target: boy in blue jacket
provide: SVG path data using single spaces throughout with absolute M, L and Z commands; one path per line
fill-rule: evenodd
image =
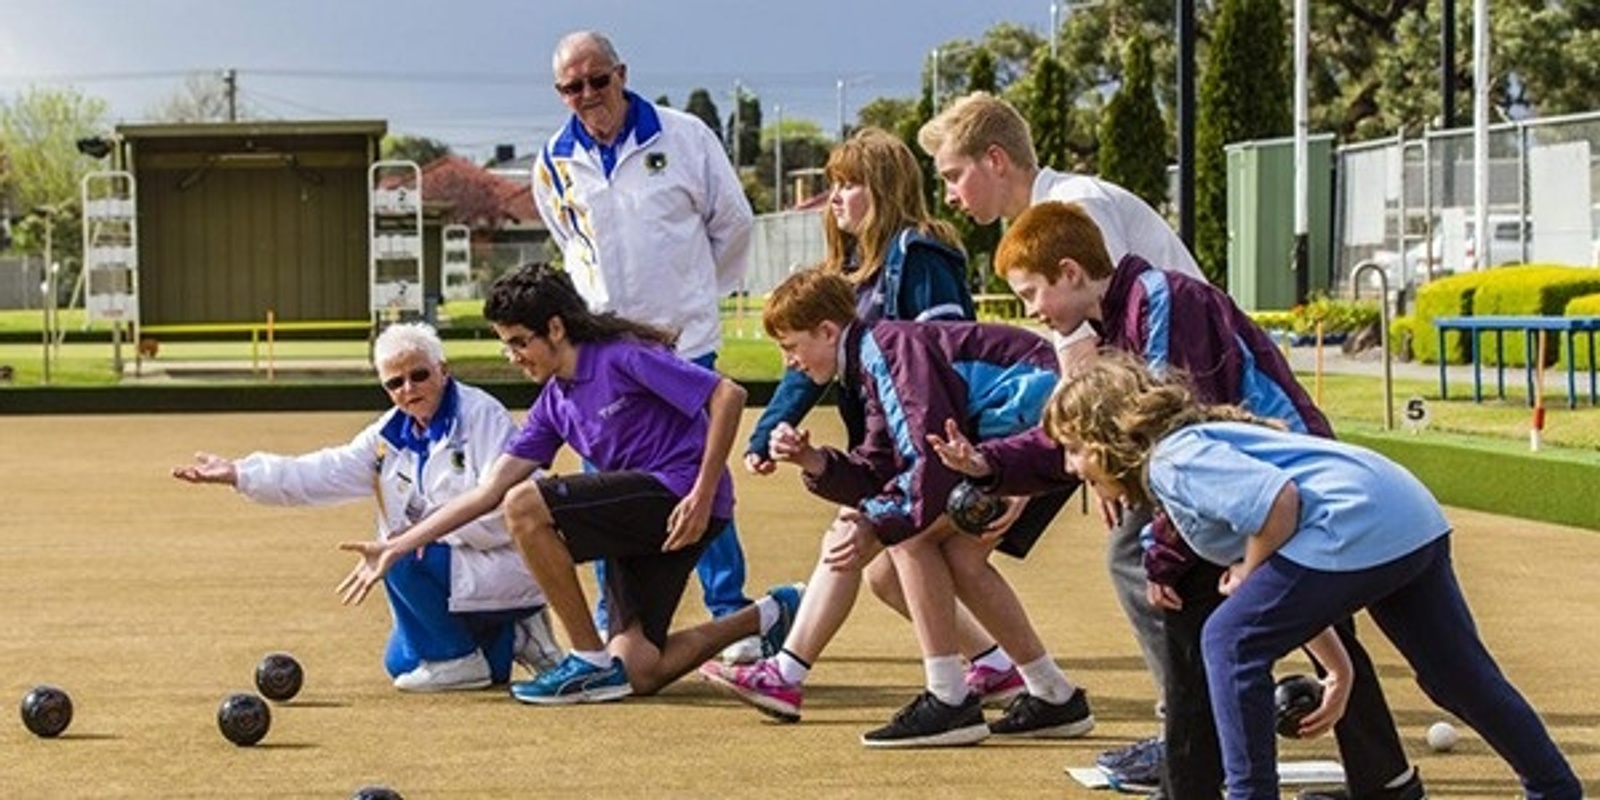
M 829 554 L 837 568 L 850 568 L 886 549 L 897 570 L 923 656 L 928 688 L 884 726 L 862 736 L 867 747 L 949 746 L 975 743 L 992 734 L 1073 737 L 1087 734 L 1094 724 L 1084 691 L 1070 683 L 1042 645 L 1011 587 L 987 561 L 995 538 L 959 534 L 945 513 L 946 501 L 961 477 L 930 456 L 927 437 L 952 419 L 976 441 L 1007 436 L 1035 426 L 1059 373 L 1058 359 L 1048 340 L 1013 326 L 950 322 L 936 325 L 885 321 L 866 326 L 857 321 L 857 295 L 842 276 L 808 269 L 792 276 L 772 292 L 765 311 L 764 326 L 784 352 L 786 365 L 822 385 L 837 378 L 861 398 L 865 414 L 862 441 L 849 452 L 812 445 L 808 432 L 783 423 L 770 436 L 771 457 L 801 466 L 808 489 L 826 499 L 855 509 L 836 524 L 848 527 L 847 545 Z M 954 625 L 957 596 L 1017 662 L 1027 689 L 993 725 L 985 724 L 980 698 L 966 683 Z M 778 717 L 782 691 L 757 692 L 744 685 L 719 682 L 752 704 Z M 1006 535 L 1037 534 L 1015 525 Z

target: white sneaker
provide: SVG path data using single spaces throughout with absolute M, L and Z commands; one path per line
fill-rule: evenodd
M 534 613 L 515 622 L 514 658 L 535 676 L 553 667 L 560 662 L 564 654 L 554 637 L 550 626 L 548 609 L 542 608 Z
M 726 647 L 721 654 L 721 658 L 725 663 L 733 665 L 745 665 L 754 663 L 763 657 L 762 641 L 760 636 L 753 635 L 736 641 Z
M 436 692 L 486 689 L 491 683 L 490 667 L 485 657 L 477 650 L 461 658 L 435 662 L 423 661 L 414 669 L 395 678 L 393 684 L 398 690 L 410 692 Z

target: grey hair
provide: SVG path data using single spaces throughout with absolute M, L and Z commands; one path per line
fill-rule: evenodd
M 437 366 L 446 363 L 442 342 L 435 328 L 426 322 L 391 324 L 380 333 L 373 345 L 374 364 L 382 365 L 408 354 L 420 354 L 425 357 L 430 365 Z
M 553 53 L 552 66 L 553 73 L 559 73 L 564 62 L 571 58 L 573 54 L 586 50 L 593 50 L 606 57 L 612 66 L 622 64 L 621 59 L 612 43 L 605 35 L 593 30 L 580 30 L 565 35 L 558 42 Z

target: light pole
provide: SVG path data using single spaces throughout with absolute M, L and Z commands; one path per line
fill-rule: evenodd
M 783 208 L 783 201 L 784 183 L 783 172 L 782 129 L 783 125 L 782 106 L 774 103 L 775 122 L 774 127 L 774 212 L 781 212 Z
M 51 351 L 54 340 L 56 292 L 56 277 L 58 270 L 53 257 L 53 231 L 55 220 L 60 211 L 59 207 L 52 205 L 44 205 L 33 208 L 33 214 L 41 219 L 45 227 L 44 270 L 43 279 L 40 284 L 43 337 L 42 374 L 44 385 L 51 383 Z
M 837 105 L 839 140 L 844 141 L 848 134 L 846 119 L 846 91 L 849 86 L 864 84 L 870 80 L 870 76 L 863 75 L 847 78 L 841 78 L 836 82 L 837 94 Z

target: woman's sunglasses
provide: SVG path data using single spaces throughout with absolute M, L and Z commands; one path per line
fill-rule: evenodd
M 382 386 L 387 390 L 392 392 L 400 389 L 408 382 L 414 385 L 421 384 L 429 380 L 432 376 L 431 370 L 427 368 L 417 368 L 405 374 L 391 377 L 382 381 Z

